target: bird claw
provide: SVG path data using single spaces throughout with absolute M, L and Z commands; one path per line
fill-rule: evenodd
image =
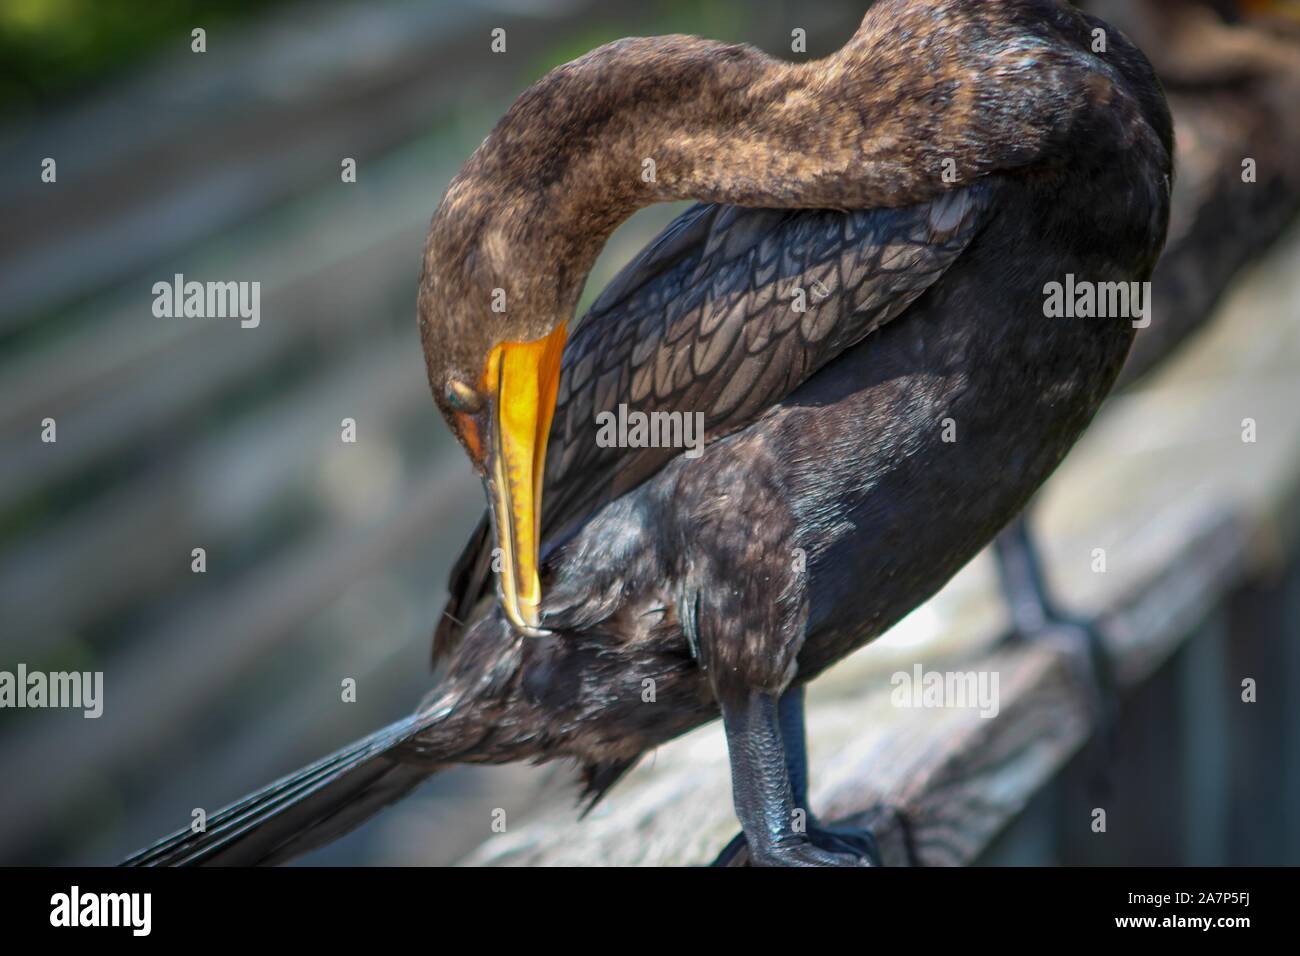
M 739 866 L 868 866 L 878 867 L 883 865 L 876 841 L 870 831 L 862 829 L 833 827 L 811 824 L 800 841 L 772 847 L 764 852 L 757 861 L 750 852 L 748 842 L 743 832 L 737 834 L 720 853 L 711 865 L 716 867 Z

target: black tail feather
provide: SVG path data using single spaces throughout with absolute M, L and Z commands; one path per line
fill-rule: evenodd
M 343 835 L 389 804 L 406 795 L 438 768 L 433 762 L 400 762 L 391 751 L 430 723 L 429 715 L 415 715 L 381 730 L 237 802 L 209 817 L 202 833 L 186 828 L 129 857 L 123 866 L 264 865 L 283 862 Z

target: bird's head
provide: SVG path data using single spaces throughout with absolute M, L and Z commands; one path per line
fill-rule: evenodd
M 510 621 L 524 633 L 539 634 L 540 586 L 538 568 L 542 492 L 547 441 L 555 406 L 567 325 L 573 306 L 554 278 L 555 270 L 544 268 L 529 238 L 520 235 L 509 214 L 510 203 L 485 203 L 454 184 L 431 222 L 419 295 L 420 323 L 428 376 L 436 404 L 485 485 L 492 522 L 501 605 Z

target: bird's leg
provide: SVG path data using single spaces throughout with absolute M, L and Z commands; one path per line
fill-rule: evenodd
M 856 842 L 816 826 L 806 807 L 806 759 L 803 730 L 803 698 L 801 690 L 787 691 L 782 697 L 753 689 L 733 700 L 723 698 L 721 702 L 732 772 L 734 805 L 744 832 L 730 843 L 714 865 L 738 863 L 741 849 L 748 848 L 751 863 L 766 866 L 855 866 L 874 861 L 874 843 L 857 833 Z M 796 802 L 795 781 L 801 797 Z M 783 738 L 789 732 L 789 745 Z
M 805 810 L 812 819 L 808 798 L 809 768 L 807 753 L 805 718 L 805 690 L 803 684 L 788 687 L 778 700 L 778 718 L 790 781 L 794 806 Z
M 779 699 L 778 714 L 795 808 L 804 810 L 806 830 L 812 843 L 821 849 L 850 853 L 866 859 L 874 865 L 882 865 L 874 836 L 868 830 L 845 827 L 835 827 L 823 824 L 813 812 L 808 798 L 809 764 L 807 753 L 805 721 L 805 690 L 803 685 L 789 687 Z
M 1027 515 L 1021 514 L 995 540 L 995 552 L 1002 589 L 1012 620 L 1013 636 L 1017 639 L 1034 641 L 1045 640 L 1064 643 L 1085 673 L 1095 719 L 1108 748 L 1113 751 L 1115 729 L 1117 722 L 1117 693 L 1113 667 L 1101 633 L 1093 621 L 1072 616 L 1061 611 L 1049 592 L 1040 556 L 1029 527 Z

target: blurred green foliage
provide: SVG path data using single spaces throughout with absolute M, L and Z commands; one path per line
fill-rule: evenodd
M 53 100 L 135 66 L 143 58 L 165 49 L 189 51 L 192 28 L 203 27 L 211 34 L 215 26 L 268 10 L 277 0 L 67 0 L 0 0 L 0 110 L 7 114 L 29 112 L 46 106 Z
M 659 4 L 647 3 L 593 14 L 582 29 L 575 30 L 561 43 L 554 44 L 540 60 L 533 72 L 539 78 L 551 69 L 577 58 L 600 46 L 636 32 L 645 35 L 659 35 L 682 33 L 715 38 L 725 38 L 749 28 L 750 21 L 763 10 L 748 0 L 713 0 L 704 4 L 697 0 L 661 0 Z M 634 30 L 629 21 L 629 14 L 634 25 L 639 20 L 641 25 Z

